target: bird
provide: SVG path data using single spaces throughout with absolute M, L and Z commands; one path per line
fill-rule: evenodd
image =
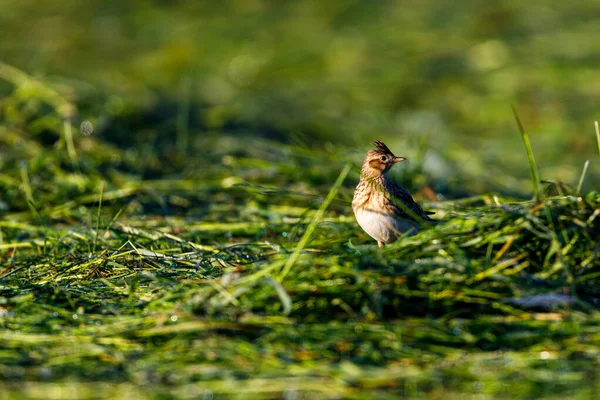
M 438 222 L 428 216 L 434 212 L 427 212 L 418 204 L 414 200 L 410 193 L 388 178 L 388 173 L 395 164 L 406 160 L 406 157 L 396 157 L 383 142 L 377 140 L 373 142 L 377 150 L 369 150 L 361 168 L 360 180 L 355 190 L 352 204 L 353 212 L 358 223 L 367 234 L 377 241 L 379 248 L 394 242 L 403 234 L 414 235 L 419 231 L 422 222 L 433 223 Z

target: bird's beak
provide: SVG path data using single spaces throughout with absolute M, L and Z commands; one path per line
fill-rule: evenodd
M 393 159 L 393 163 L 397 163 L 405 160 L 407 159 L 404 157 L 394 157 Z

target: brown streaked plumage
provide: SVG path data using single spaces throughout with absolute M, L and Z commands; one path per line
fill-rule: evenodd
M 356 219 L 365 232 L 375 239 L 380 247 L 396 241 L 400 235 L 409 232 L 413 235 L 417 233 L 421 222 L 436 222 L 414 200 L 408 192 L 388 178 L 387 174 L 392 166 L 397 163 L 405 160 L 405 157 L 396 157 L 382 141 L 373 141 L 377 149 L 368 151 L 362 167 L 360 180 L 355 190 L 352 206 Z

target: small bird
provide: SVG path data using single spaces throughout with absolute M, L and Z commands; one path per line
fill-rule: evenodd
M 387 175 L 392 166 L 397 163 L 407 159 L 395 156 L 383 142 L 379 141 L 373 142 L 377 149 L 368 151 L 367 155 L 362 166 L 360 180 L 355 190 L 352 206 L 357 221 L 363 230 L 377 242 L 380 248 L 397 240 L 400 235 L 407 233 L 413 235 L 417 233 L 421 222 L 438 222 L 427 216 L 433 212 L 426 212 L 418 205 L 407 191 L 389 179 Z

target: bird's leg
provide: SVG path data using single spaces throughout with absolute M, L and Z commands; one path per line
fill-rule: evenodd
M 379 241 L 377 242 L 379 247 L 382 248 L 385 246 L 384 242 Z

